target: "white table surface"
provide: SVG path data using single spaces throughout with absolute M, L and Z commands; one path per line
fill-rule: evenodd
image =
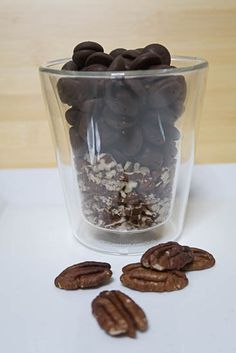
M 139 260 L 138 256 L 116 256 L 97 253 L 80 245 L 71 235 L 58 175 L 57 171 L 53 169 L 15 170 L 1 170 L 0 175 L 0 272 L 1 276 L 0 293 L 0 352 L 7 353 L 78 353 L 91 352 L 114 353 L 118 352 L 199 353 L 236 353 L 236 225 L 236 165 L 212 165 L 210 166 L 195 166 L 185 226 L 180 243 L 208 249 L 216 257 L 216 266 L 209 270 L 188 273 L 189 285 L 181 291 L 169 293 L 140 293 L 121 286 L 119 276 L 123 265 Z M 149 320 L 149 330 L 145 333 L 138 333 L 137 338 L 113 338 L 107 335 L 100 329 L 91 313 L 91 301 L 100 291 L 106 289 L 121 289 L 143 307 Z M 60 271 L 69 265 L 86 260 L 110 261 L 114 273 L 113 280 L 109 285 L 97 289 L 73 291 L 63 291 L 54 287 L 53 280 Z

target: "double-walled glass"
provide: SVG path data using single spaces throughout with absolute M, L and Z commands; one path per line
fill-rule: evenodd
M 40 67 L 40 74 L 44 96 L 49 112 L 58 165 L 73 233 L 80 242 L 94 249 L 119 254 L 137 254 L 156 243 L 176 239 L 182 231 L 189 190 L 194 157 L 195 131 L 195 122 L 202 104 L 204 92 L 207 67 L 207 62 L 202 59 L 185 57 L 174 57 L 171 64 L 177 68 L 119 72 L 80 72 L 60 70 L 67 59 L 54 61 Z

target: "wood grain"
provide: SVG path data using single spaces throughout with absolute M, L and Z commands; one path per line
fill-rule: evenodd
M 197 142 L 196 161 L 200 163 L 227 162 L 236 162 L 236 71 L 235 67 L 236 51 L 236 0 L 148 0 L 119 0 L 82 0 L 52 1 L 40 0 L 15 0 L 11 1 L 1 0 L 0 7 L 0 38 L 1 44 L 0 67 L 0 167 L 39 167 L 56 165 L 45 109 L 42 101 L 37 68 L 43 62 L 57 58 L 70 56 L 72 47 L 80 41 L 91 39 L 102 43 L 107 51 L 119 46 L 130 47 L 140 47 L 152 42 L 164 43 L 174 54 L 205 57 L 210 63 L 207 88 Z

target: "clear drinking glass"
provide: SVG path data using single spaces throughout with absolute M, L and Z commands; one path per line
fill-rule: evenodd
M 116 72 L 101 72 L 65 71 L 60 68 L 70 59 L 63 59 L 50 62 L 39 68 L 43 94 L 49 113 L 58 166 L 73 234 L 80 242 L 89 247 L 100 251 L 118 254 L 137 254 L 158 243 L 176 239 L 181 235 L 189 191 L 194 156 L 195 134 L 195 122 L 202 104 L 208 64 L 205 60 L 193 57 L 172 57 L 171 64 L 177 68 Z

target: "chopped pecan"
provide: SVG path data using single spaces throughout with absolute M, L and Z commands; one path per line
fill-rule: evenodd
M 113 336 L 122 335 L 127 335 L 133 338 L 136 336 L 136 330 L 143 331 L 147 330 L 147 321 L 146 316 L 142 309 L 129 297 L 125 294 L 118 290 L 114 290 L 110 291 L 103 291 L 93 300 L 92 305 L 92 311 L 102 329 L 103 329 L 109 334 Z
M 179 270 L 184 267 L 188 263 L 193 262 L 193 256 L 190 248 L 186 246 L 182 246 L 176 242 L 168 242 L 166 243 L 160 244 L 149 249 L 144 253 L 141 259 L 141 262 L 144 267 L 155 269 L 159 271 L 172 270 Z
M 207 269 L 213 267 L 215 263 L 215 259 L 214 259 L 213 255 L 208 252 L 204 250 L 192 247 L 189 249 L 191 249 L 193 256 L 193 261 L 182 268 L 182 270 L 187 271 L 191 271 Z
M 148 268 L 144 268 L 141 263 L 135 263 L 126 266 L 122 269 L 123 273 L 120 278 L 122 284 L 132 289 L 144 292 L 159 292 L 179 290 L 183 288 L 188 285 L 188 280 L 186 276 L 183 272 L 179 271 L 161 271 L 161 272 Z
M 95 287 L 102 285 L 110 279 L 112 275 L 111 267 L 109 263 L 91 261 L 83 262 L 82 263 L 76 264 L 67 268 L 60 274 L 56 278 L 54 282 L 57 287 L 63 289 L 71 290 Z

